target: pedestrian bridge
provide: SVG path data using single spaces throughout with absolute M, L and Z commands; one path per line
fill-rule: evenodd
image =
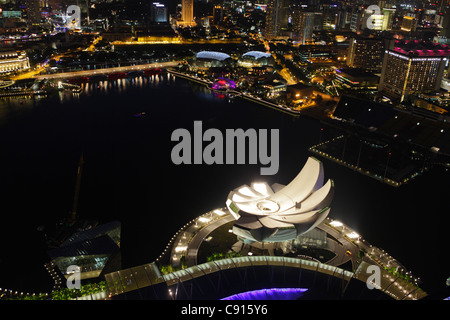
M 272 287 L 283 288 L 291 287 L 304 288 L 309 288 L 313 291 L 335 298 L 347 298 L 364 296 L 370 299 L 375 295 L 379 298 L 384 299 L 390 298 L 378 290 L 368 290 L 365 283 L 355 278 L 354 273 L 341 268 L 305 259 L 277 256 L 247 256 L 230 258 L 204 263 L 170 273 L 162 275 L 155 263 L 151 263 L 110 273 L 105 275 L 107 291 L 110 298 L 116 300 L 128 299 L 173 300 L 218 299 L 238 293 L 253 290 Z

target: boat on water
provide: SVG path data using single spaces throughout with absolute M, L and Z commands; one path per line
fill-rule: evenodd
M 151 68 L 153 69 L 148 69 L 144 70 L 144 75 L 147 76 L 158 75 L 162 73 L 162 69 L 160 68 Z
M 118 72 L 116 73 L 112 73 L 108 75 L 108 80 L 113 80 L 122 79 L 127 77 L 127 74 L 123 72 Z

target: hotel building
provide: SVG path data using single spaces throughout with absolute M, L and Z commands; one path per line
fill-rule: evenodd
M 355 68 L 359 68 L 364 69 L 371 72 L 381 72 L 383 61 L 383 57 L 385 49 L 389 44 L 385 40 L 380 38 L 360 37 L 350 38 L 346 64 L 348 67 Z
M 439 90 L 444 70 L 448 64 L 448 60 L 450 53 L 450 47 L 443 45 L 416 40 L 412 41 L 395 41 L 394 49 L 385 51 L 382 71 L 379 88 L 379 92 L 386 98 L 390 100 L 402 102 L 407 96 L 416 93 Z

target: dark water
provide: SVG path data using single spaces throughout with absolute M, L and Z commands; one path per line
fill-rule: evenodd
M 78 212 L 81 217 L 96 218 L 102 223 L 117 219 L 122 222 L 122 255 L 124 268 L 150 262 L 158 256 L 174 233 L 189 220 L 212 209 L 223 206 L 229 191 L 243 184 L 263 179 L 270 183 L 287 183 L 296 176 L 310 154 L 306 148 L 319 142 L 321 123 L 305 118 L 296 119 L 271 109 L 236 99 L 231 103 L 210 93 L 206 88 L 180 79 L 158 77 L 150 79 L 122 80 L 98 86 L 90 83 L 83 94 L 78 95 L 64 94 L 40 100 L 2 100 L 0 104 L 0 216 L 0 287 L 30 291 L 51 289 L 51 281 L 42 264 L 49 260 L 45 255 L 43 235 L 35 229 L 40 225 L 51 223 L 71 210 L 78 160 L 82 151 L 85 161 Z M 448 266 L 449 172 L 442 168 L 436 168 L 409 184 L 396 189 L 323 159 L 326 177 L 335 179 L 336 191 L 330 216 L 352 227 L 369 242 L 384 249 L 424 281 L 423 288 L 429 290 L 442 286 L 450 274 Z M 204 129 L 217 128 L 225 132 L 226 128 L 280 129 L 280 170 L 275 176 L 259 176 L 260 165 L 173 165 L 169 154 L 175 143 L 170 141 L 171 133 L 178 128 L 186 128 L 192 132 L 194 120 L 202 120 Z M 321 140 L 339 134 L 333 129 L 325 127 Z M 145 116 L 136 117 L 143 111 Z

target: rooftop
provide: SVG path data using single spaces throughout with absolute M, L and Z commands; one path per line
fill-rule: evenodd
M 242 55 L 243 57 L 250 56 L 256 59 L 264 58 L 268 58 L 272 55 L 269 53 L 267 53 L 259 51 L 250 51 Z
M 221 61 L 231 58 L 229 55 L 224 53 L 211 51 L 201 51 L 196 54 L 196 58 L 199 59 L 209 59 Z
M 443 57 L 450 56 L 450 47 L 446 45 L 426 41 L 418 40 L 396 40 L 395 42 L 393 51 L 402 54 L 411 56 L 426 57 Z
M 363 78 L 374 78 L 379 77 L 374 74 L 363 69 L 359 68 L 343 68 L 335 70 L 338 73 L 342 73 L 352 77 Z

